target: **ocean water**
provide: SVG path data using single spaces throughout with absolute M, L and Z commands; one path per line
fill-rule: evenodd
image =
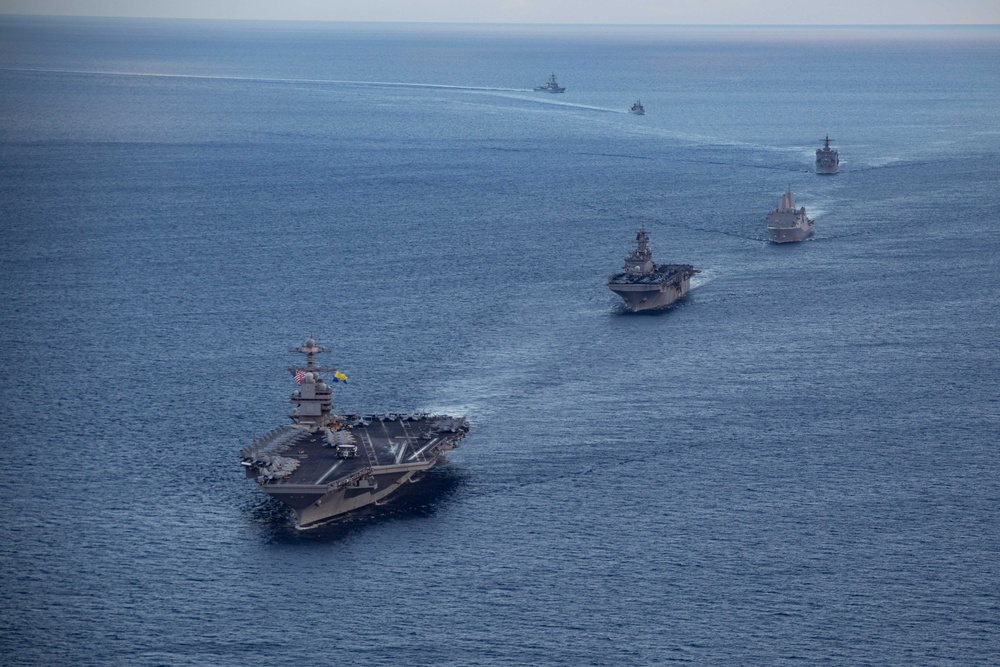
M 642 28 L 187 22 L 2 17 L 0 23 L 0 418 L 3 475 L 0 484 L 0 650 L 9 665 L 817 665 L 983 665 L 1000 663 L 1000 399 L 1000 28 Z M 326 360 L 351 376 L 334 398 L 346 410 L 434 409 L 468 416 L 472 433 L 413 496 L 320 531 L 297 534 L 289 514 L 243 478 L 237 452 L 251 437 L 285 421 L 292 348 L 310 334 L 335 350 Z M 692 263 L 701 270 L 688 297 L 664 314 L 626 315 L 606 285 L 642 224 L 660 262 Z M 817 222 L 812 241 L 779 246 L 767 244 L 764 217 L 788 186 Z M 841 153 L 839 175 L 812 174 L 813 153 L 827 133 Z M 532 93 L 554 71 L 566 94 Z M 647 116 L 625 113 L 641 97 Z

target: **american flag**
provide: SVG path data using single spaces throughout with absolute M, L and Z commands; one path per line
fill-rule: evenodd
M 296 369 L 294 379 L 297 384 L 301 384 L 305 377 L 306 371 L 303 369 Z

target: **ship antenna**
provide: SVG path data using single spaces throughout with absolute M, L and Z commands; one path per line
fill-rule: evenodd
M 311 334 L 302 346 L 291 348 L 290 351 L 306 354 L 306 363 L 305 367 L 290 367 L 289 369 L 293 376 L 299 371 L 312 372 L 316 374 L 333 372 L 337 369 L 317 367 L 315 363 L 315 355 L 319 353 L 324 353 L 331 352 L 330 348 L 324 347 L 319 345 L 315 342 L 314 338 Z
M 295 423 L 314 429 L 327 425 L 330 421 L 332 412 L 332 399 L 330 386 L 323 381 L 323 373 L 332 373 L 335 381 L 346 380 L 347 376 L 340 373 L 334 368 L 318 367 L 315 363 L 315 354 L 332 351 L 330 349 L 317 344 L 311 334 L 304 344 L 290 351 L 306 354 L 306 367 L 293 366 L 288 369 L 292 374 L 297 385 L 302 385 L 291 396 L 291 402 L 298 406 L 289 415 Z

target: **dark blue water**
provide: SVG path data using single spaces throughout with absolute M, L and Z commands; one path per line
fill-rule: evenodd
M 0 444 L 3 456 L 0 483 L 0 650 L 11 665 L 581 665 L 685 663 L 723 665 L 983 665 L 1000 663 L 1000 400 L 1000 30 L 978 29 L 643 29 L 190 23 L 6 18 L 0 19 Z M 423 409 L 466 414 L 474 430 L 418 494 L 334 528 L 297 536 L 288 515 L 241 476 L 237 450 L 286 418 L 291 348 L 311 333 L 335 350 L 330 361 L 351 376 L 335 398 L 347 410 Z M 690 296 L 664 315 L 627 316 L 603 282 L 620 264 L 640 223 L 650 231 L 657 260 L 701 267 Z M 789 185 L 817 223 L 814 240 L 785 247 L 767 244 L 763 217 Z M 827 132 L 841 151 L 840 175 L 813 175 L 813 152 Z M 567 94 L 531 93 L 553 71 Z M 624 112 L 638 97 L 648 110 L 642 118 Z

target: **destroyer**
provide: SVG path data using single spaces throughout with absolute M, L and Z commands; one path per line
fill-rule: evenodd
M 553 73 L 548 81 L 545 85 L 536 87 L 533 90 L 538 91 L 553 93 L 565 93 L 565 88 L 558 85 L 555 74 Z
M 314 354 L 331 351 L 311 339 L 291 351 L 306 354 L 306 365 L 289 368 L 299 386 L 291 395 L 291 424 L 276 428 L 241 450 L 242 462 L 247 477 L 255 479 L 260 489 L 292 508 L 297 516 L 297 528 L 307 529 L 333 518 L 374 503 L 380 503 L 409 483 L 418 481 L 424 472 L 444 461 L 444 452 L 453 449 L 470 429 L 466 418 L 421 413 L 401 414 L 335 414 L 332 405 L 332 389 L 323 376 L 330 376 L 333 381 L 346 381 L 346 376 L 335 369 L 317 367 Z
M 837 174 L 839 167 L 839 155 L 838 151 L 830 147 L 830 137 L 826 135 L 824 147 L 816 150 L 816 174 Z
M 636 312 L 664 308 L 672 304 L 686 294 L 690 288 L 690 278 L 698 272 L 693 266 L 684 264 L 671 264 L 657 265 L 652 260 L 651 246 L 647 234 L 643 226 L 636 234 L 636 247 L 625 259 L 623 272 L 614 274 L 609 278 L 608 287 L 622 298 L 629 309 Z
M 802 241 L 812 234 L 814 221 L 806 216 L 805 208 L 796 209 L 794 195 L 789 188 L 783 196 L 777 208 L 770 212 L 767 216 L 767 227 L 771 242 L 780 243 Z

